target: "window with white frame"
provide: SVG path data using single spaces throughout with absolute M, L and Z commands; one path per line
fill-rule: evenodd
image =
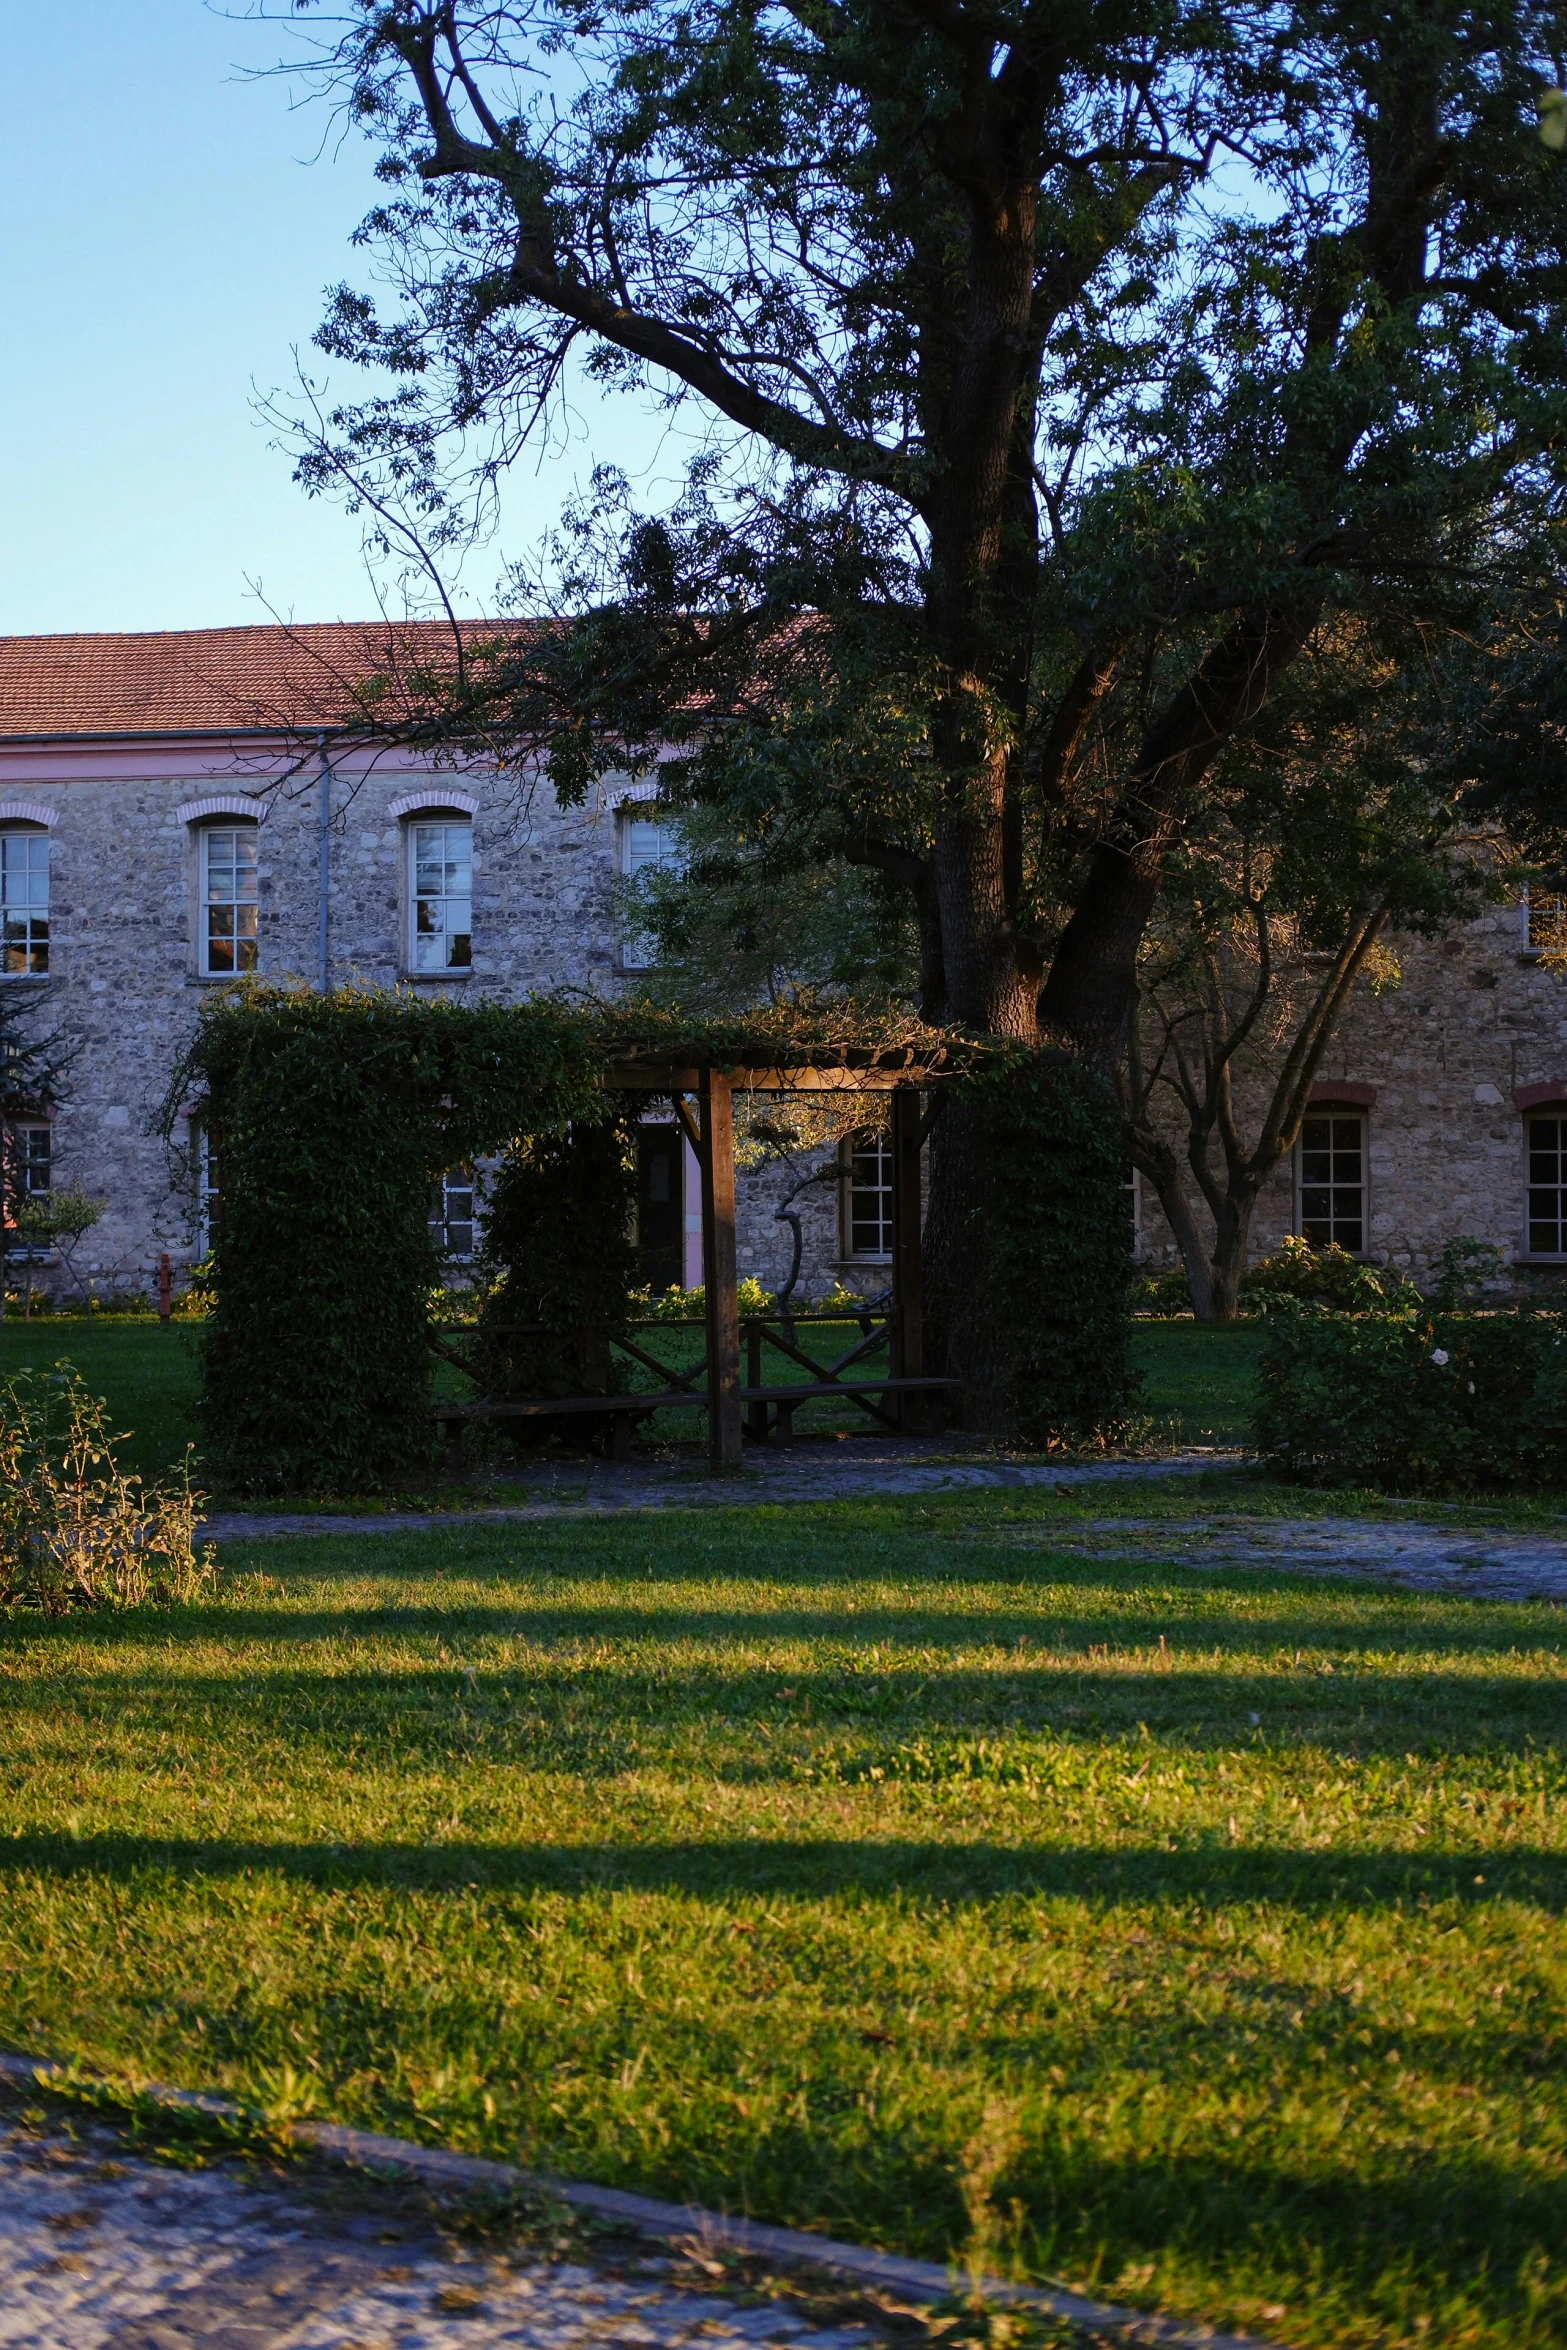
M 1366 1122 L 1363 1114 L 1353 1109 L 1332 1108 L 1310 1113 L 1303 1122 L 1297 1148 L 1299 1233 L 1316 1248 L 1336 1245 L 1353 1255 L 1364 1253 L 1366 1229 Z
M 258 827 L 252 822 L 229 825 L 206 825 L 199 832 L 200 907 L 199 968 L 203 976 L 226 977 L 258 969 L 259 859 Z
M 842 1229 L 843 1253 L 846 1258 L 885 1261 L 893 1255 L 893 1158 L 890 1135 L 884 1131 L 868 1131 L 855 1136 L 842 1146 Z
M 410 936 L 407 967 L 415 974 L 437 975 L 469 970 L 472 960 L 472 823 L 465 816 L 434 816 L 411 821 L 408 830 Z
M 1526 1120 L 1527 1160 L 1527 1253 L 1532 1256 L 1567 1256 L 1567 1108 L 1553 1108 L 1541 1114 L 1531 1115 Z
M 47 974 L 49 967 L 49 835 L 42 827 L 0 830 L 0 967 L 7 976 Z
M 626 881 L 634 884 L 639 876 L 681 871 L 685 854 L 677 829 L 657 812 L 655 802 L 630 802 L 621 807 L 617 815 L 617 853 L 619 870 Z M 650 931 L 636 921 L 634 910 L 628 908 L 622 922 L 619 952 L 621 968 L 629 970 L 647 969 L 655 959 L 657 945 Z
M 5 1133 L 8 1162 L 6 1191 L 7 1223 L 30 1206 L 46 1200 L 52 1188 L 53 1164 L 53 1129 L 46 1123 L 20 1123 L 11 1125 Z M 7 1232 L 7 1255 L 28 1258 L 43 1254 L 48 1243 L 34 1243 L 14 1227 Z
M 445 1171 L 433 1187 L 429 1224 L 431 1237 L 443 1259 L 451 1263 L 471 1262 L 475 1252 L 476 1222 L 475 1178 L 471 1167 L 464 1165 Z
M 1560 954 L 1567 943 L 1567 902 L 1560 894 L 1525 887 L 1520 900 L 1520 914 L 1524 948 L 1537 952 Z

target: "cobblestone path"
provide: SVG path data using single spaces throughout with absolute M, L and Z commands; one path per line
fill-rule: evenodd
M 773 2302 L 749 2307 L 715 2293 L 681 2291 L 665 2258 L 638 2259 L 620 2272 L 523 2254 L 506 2257 L 446 2242 L 391 2191 L 334 2198 L 236 2162 L 181 2170 L 122 2153 L 110 2132 L 40 2137 L 0 2122 L 0 2345 L 5 2350 L 495 2350 L 502 2344 L 521 2350 L 684 2350 L 740 2350 L 773 2340 L 799 2350 L 872 2350 L 878 2338 L 868 2325 L 816 2327 Z
M 203 1522 L 203 1534 L 218 1541 L 304 1534 L 377 1533 L 674 1508 L 792 1503 L 960 1491 L 1066 1487 L 1136 1478 L 1188 1475 L 1238 1463 L 1239 1453 L 1196 1452 L 1157 1459 L 1067 1465 L 986 1455 L 954 1456 L 949 1449 L 903 1442 L 884 1446 L 871 1440 L 749 1456 L 740 1475 L 720 1478 L 696 1467 L 657 1459 L 621 1465 L 598 1461 L 547 1466 L 527 1476 L 528 1501 L 511 1506 L 390 1514 L 219 1512 Z

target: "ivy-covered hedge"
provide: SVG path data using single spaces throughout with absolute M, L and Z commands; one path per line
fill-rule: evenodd
M 1009 1435 L 1020 1444 L 1081 1443 L 1115 1438 L 1137 1400 L 1138 1382 L 1128 1362 L 1133 1264 L 1123 1120 L 1109 1084 L 1090 1070 L 1053 1053 L 1026 1058 L 1012 1054 L 965 1087 L 979 1103 L 986 1172 L 984 1311 L 997 1340 Z
M 1553 1314 L 1445 1315 L 1413 1310 L 1348 1317 L 1308 1308 L 1282 1315 L 1272 1325 L 1261 1365 L 1253 1434 L 1259 1451 L 1275 1474 L 1297 1482 L 1372 1486 L 1400 1492 L 1567 1487 L 1567 1318 Z
M 624 1360 L 612 1354 L 611 1339 L 628 1331 L 638 1270 L 632 1227 L 636 1193 L 635 1129 L 641 1105 L 611 1101 L 598 1123 L 577 1122 L 565 1133 L 524 1135 L 511 1146 L 489 1189 L 484 1249 L 488 1265 L 499 1277 L 488 1290 L 480 1317 L 476 1354 L 488 1393 L 511 1398 L 615 1393 L 625 1380 Z
M 428 1230 L 432 1181 L 442 1171 L 525 1132 L 560 1130 L 568 1120 L 602 1117 L 610 1106 L 598 1085 L 600 1058 L 579 1017 L 552 1001 L 520 1007 L 450 1005 L 352 989 L 325 997 L 254 986 L 228 995 L 208 1010 L 170 1101 L 200 1098 L 216 1155 L 222 1199 L 210 1264 L 214 1304 L 205 1329 L 204 1446 L 208 1469 L 234 1491 L 367 1491 L 398 1485 L 428 1468 L 435 1457 L 425 1316 L 440 1270 Z

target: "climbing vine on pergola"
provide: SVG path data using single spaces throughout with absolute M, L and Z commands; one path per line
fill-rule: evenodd
M 960 1040 L 893 1015 L 875 1022 L 843 1006 L 693 1024 L 649 1005 L 550 995 L 514 1005 L 432 1002 L 403 991 L 344 990 L 325 996 L 247 982 L 208 1003 L 166 1099 L 165 1132 L 196 1112 L 216 1142 L 223 1206 L 212 1244 L 215 1304 L 206 1331 L 205 1429 L 208 1464 L 235 1490 L 349 1492 L 405 1484 L 434 1465 L 427 1302 L 441 1270 L 428 1225 L 429 1186 L 445 1167 L 506 1151 L 516 1140 L 625 1116 L 626 1100 L 671 1099 L 690 1122 L 703 1170 L 709 1440 L 718 1463 L 739 1461 L 740 1401 L 735 1286 L 732 1090 L 890 1089 L 902 1180 L 898 1216 L 907 1352 L 918 1367 L 918 1096 L 957 1081 L 983 1089 L 997 1118 L 994 1313 L 1009 1328 L 1019 1424 L 1101 1418 L 1125 1397 L 1116 1343 L 1127 1283 L 1119 1119 L 1093 1081 L 992 1040 Z

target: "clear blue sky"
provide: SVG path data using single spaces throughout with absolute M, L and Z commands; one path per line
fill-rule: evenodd
M 374 196 L 370 149 L 353 135 L 312 162 L 329 127 L 321 108 L 291 112 L 292 86 L 243 74 L 277 61 L 285 30 L 216 16 L 197 0 L 0 0 L 9 103 L 0 167 L 4 357 L 0 386 L 0 633 L 218 625 L 270 617 L 246 583 L 256 580 L 275 611 L 297 620 L 361 617 L 374 609 L 354 522 L 300 493 L 252 408 L 253 390 L 285 386 L 318 321 L 325 286 L 364 272 L 347 239 Z M 568 451 L 513 483 L 506 544 L 519 553 L 598 457 L 650 459 L 657 429 L 628 402 L 608 407 L 588 398 Z M 502 559 L 496 547 L 469 562 L 469 604 L 484 607 Z

